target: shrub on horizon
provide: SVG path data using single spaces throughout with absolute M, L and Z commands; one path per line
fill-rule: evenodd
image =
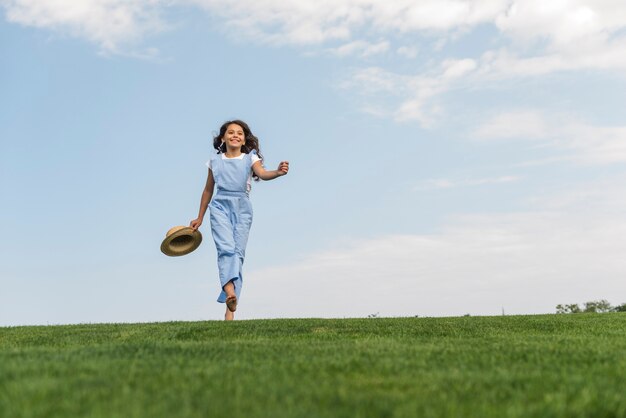
M 596 313 L 619 312 L 626 312 L 626 303 L 616 306 L 611 306 L 607 300 L 603 299 L 601 300 L 593 301 L 589 301 L 584 303 L 584 310 L 577 304 L 558 304 L 556 307 L 556 314 L 582 313 Z

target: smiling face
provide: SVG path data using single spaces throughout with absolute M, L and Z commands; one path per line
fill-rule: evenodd
M 233 149 L 240 149 L 245 143 L 245 134 L 243 128 L 237 124 L 231 122 L 227 128 L 222 139 L 228 148 Z
M 238 119 L 223 122 L 219 130 L 219 134 L 213 137 L 213 147 L 220 153 L 229 153 L 228 157 L 237 157 L 241 153 L 248 153 L 254 150 L 260 155 L 258 140 L 252 133 L 249 127 L 245 122 Z

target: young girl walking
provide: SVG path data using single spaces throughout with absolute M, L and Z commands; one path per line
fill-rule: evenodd
M 252 223 L 253 213 L 249 197 L 252 179 L 271 180 L 287 174 L 289 169 L 288 161 L 281 161 L 277 170 L 265 170 L 262 163 L 263 158 L 260 152 L 258 138 L 253 135 L 248 125 L 239 119 L 223 123 L 218 134 L 213 140 L 213 145 L 216 151 L 206 164 L 208 168 L 208 176 L 202 195 L 198 217 L 189 224 L 195 231 L 201 226 L 208 206 L 210 210 L 211 228 L 217 251 L 219 277 L 222 289 L 217 301 L 226 304 L 225 320 L 233 320 L 243 283 L 242 269 L 249 232 Z

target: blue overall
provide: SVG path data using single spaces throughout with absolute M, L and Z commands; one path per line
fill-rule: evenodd
M 226 294 L 222 287 L 232 280 L 237 298 L 239 299 L 243 281 L 242 270 L 245 254 L 245 250 L 253 217 L 253 212 L 247 189 L 247 182 L 251 169 L 251 155 L 246 153 L 242 159 L 222 159 L 222 155 L 217 153 L 211 156 L 211 167 L 216 189 L 209 206 L 212 234 L 216 245 L 219 276 L 222 289 L 217 301 L 223 304 L 226 300 Z

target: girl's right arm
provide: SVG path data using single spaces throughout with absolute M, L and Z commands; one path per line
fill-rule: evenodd
M 211 169 L 209 169 L 207 179 L 202 195 L 200 205 L 199 213 L 197 219 L 191 221 L 189 226 L 196 230 L 201 226 L 205 214 L 212 197 L 213 192 L 215 183 Z

